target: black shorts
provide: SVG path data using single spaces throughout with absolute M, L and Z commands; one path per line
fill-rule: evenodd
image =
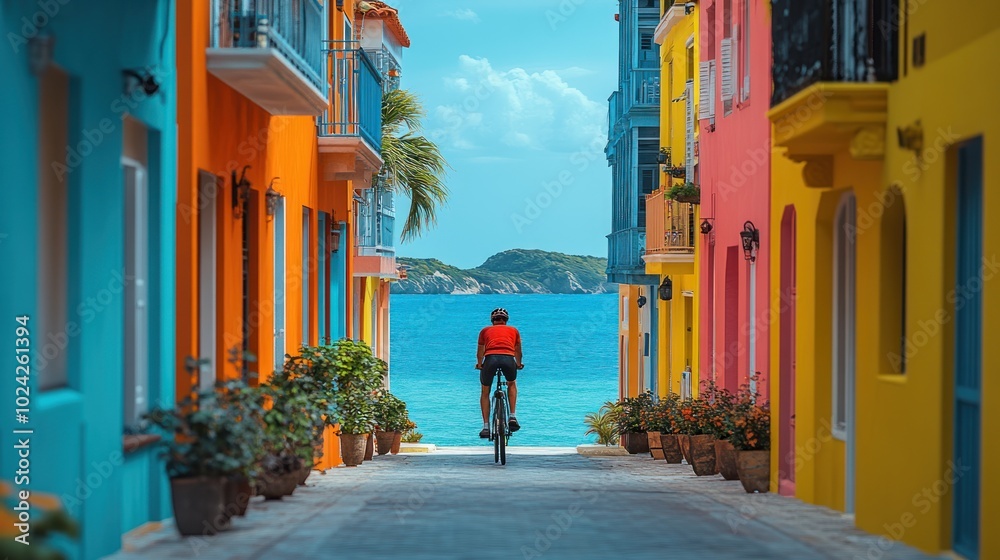
M 503 355 L 494 354 L 485 356 L 480 374 L 480 381 L 482 386 L 489 386 L 493 384 L 495 380 L 495 374 L 498 368 L 502 370 L 505 379 L 509 382 L 515 381 L 517 376 L 517 365 L 514 356 L 508 355 Z

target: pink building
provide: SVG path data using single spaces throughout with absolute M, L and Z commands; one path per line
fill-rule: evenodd
M 696 180 L 701 188 L 701 249 L 700 358 L 702 380 L 714 379 L 722 386 L 734 391 L 748 382 L 751 372 L 762 373 L 754 388 L 767 400 L 770 371 L 769 348 L 769 263 L 767 247 L 771 237 L 767 227 L 770 221 L 770 123 L 767 116 L 771 91 L 769 3 L 763 0 L 704 0 L 699 3 L 700 86 L 698 116 L 700 122 L 699 161 Z

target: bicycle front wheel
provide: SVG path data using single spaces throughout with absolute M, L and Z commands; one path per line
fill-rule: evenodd
M 501 444 L 500 442 L 503 436 L 502 432 L 499 431 L 500 421 L 500 415 L 495 412 L 493 418 L 493 423 L 492 427 L 494 446 L 494 455 L 495 463 L 499 463 L 500 459 L 500 449 Z

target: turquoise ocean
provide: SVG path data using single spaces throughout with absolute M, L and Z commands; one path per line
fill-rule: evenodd
M 548 294 L 488 295 L 416 295 L 392 294 L 390 307 L 391 367 L 391 391 L 406 402 L 424 442 L 444 446 L 487 445 L 477 435 L 482 426 L 479 404 L 478 370 L 474 370 L 478 331 L 488 324 L 490 310 L 504 306 L 511 314 L 511 322 L 522 334 L 525 368 L 518 373 L 519 390 L 517 416 L 522 429 L 511 437 L 510 445 L 533 446 L 573 446 L 594 441 L 594 436 L 585 436 L 584 415 L 617 398 L 617 294 L 558 295 Z

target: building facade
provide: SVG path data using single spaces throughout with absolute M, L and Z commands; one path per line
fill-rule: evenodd
M 11 398 L 23 398 L 25 423 L 16 425 L 13 410 L 3 419 L 0 439 L 4 464 L 14 465 L 20 438 L 28 440 L 30 469 L 12 480 L 14 491 L 55 494 L 81 526 L 81 537 L 65 545 L 71 558 L 97 558 L 119 549 L 121 534 L 145 523 L 170 517 L 169 487 L 156 451 L 131 434 L 140 413 L 150 402 L 174 402 L 174 335 L 176 134 L 175 57 L 173 2 L 163 0 L 140 3 L 109 1 L 96 11 L 91 4 L 4 2 L 0 10 L 10 48 L 0 49 L 0 64 L 8 78 L 0 99 L 5 124 L 0 132 L 0 164 L 12 185 L 3 187 L 5 202 L 0 207 L 0 260 L 4 264 L 0 308 L 7 323 L 11 348 L 26 349 L 16 377 L 13 364 L 0 385 Z M 13 428 L 33 431 L 14 435 Z
M 702 346 L 700 352 L 704 371 L 702 376 L 733 392 L 751 385 L 766 400 L 769 393 L 768 315 L 770 298 L 768 253 L 770 214 L 770 125 L 767 114 L 770 91 L 770 17 L 768 4 L 751 0 L 704 0 L 698 5 L 702 19 L 699 73 L 702 81 L 699 97 L 700 157 L 699 175 L 702 192 L 703 237 L 701 271 Z M 744 236 L 750 243 L 750 252 L 744 250 Z M 750 379 L 758 371 L 760 380 Z
M 645 219 L 645 252 L 642 257 L 646 272 L 657 277 L 657 286 L 649 297 L 657 301 L 655 361 L 656 385 L 660 396 L 671 392 L 684 396 L 697 394 L 699 371 L 699 309 L 698 256 L 700 244 L 698 201 L 683 202 L 670 198 L 671 187 L 697 184 L 699 164 L 695 152 L 698 132 L 696 126 L 698 79 L 696 72 L 698 56 L 698 13 L 693 5 L 673 4 L 663 8 L 663 13 L 654 33 L 654 42 L 660 45 L 660 142 L 657 157 L 660 188 L 646 196 Z
M 1000 466 L 1000 446 L 988 435 L 1000 427 L 1000 387 L 988 373 L 1000 366 L 995 311 L 1000 292 L 994 284 L 1000 230 L 986 218 L 996 209 L 994 161 L 1000 156 L 990 138 L 1000 132 L 997 113 L 983 110 L 1000 92 L 1000 84 L 981 75 L 982 62 L 1000 49 L 999 7 L 981 0 L 954 11 L 942 6 L 883 1 L 844 0 L 839 2 L 773 1 L 773 92 L 769 116 L 773 125 L 771 278 L 778 288 L 795 294 L 792 307 L 771 303 L 778 322 L 769 339 L 779 374 L 771 379 L 775 418 L 794 415 L 794 425 L 774 421 L 772 466 L 791 460 L 796 467 L 794 494 L 802 499 L 853 514 L 858 526 L 931 551 L 951 550 L 969 559 L 1000 556 L 1000 537 L 986 529 L 1000 524 L 1000 506 L 987 497 L 1000 495 L 999 484 L 986 474 Z M 773 468 L 772 488 L 781 487 L 781 471 Z
M 646 390 L 657 391 L 656 323 L 660 315 L 656 295 L 659 279 L 658 275 L 647 273 L 642 257 L 645 251 L 646 196 L 658 189 L 660 174 L 657 161 L 660 139 L 659 123 L 660 85 L 659 52 L 654 41 L 654 33 L 660 18 L 660 0 L 619 1 L 619 88 L 609 98 L 609 137 L 606 153 L 612 172 L 612 231 L 609 235 L 608 281 L 619 284 L 619 342 L 620 396 L 633 396 Z

